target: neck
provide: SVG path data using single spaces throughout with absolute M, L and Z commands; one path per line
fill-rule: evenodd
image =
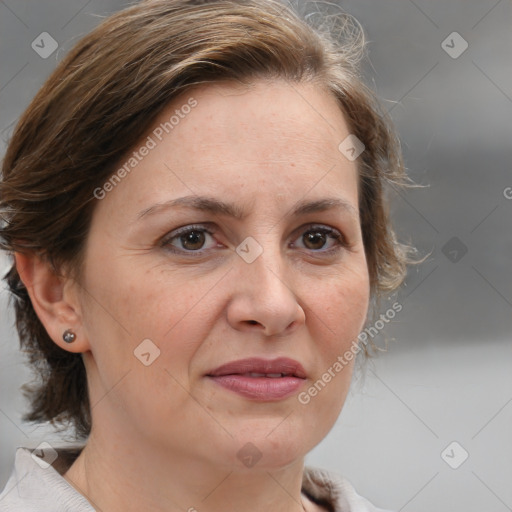
M 155 512 L 240 512 L 253 512 L 265 510 L 278 510 L 282 512 L 309 512 L 317 509 L 301 492 L 304 459 L 297 460 L 283 468 L 250 468 L 242 469 L 213 464 L 203 460 L 195 460 L 187 453 L 166 453 L 159 449 L 139 443 L 123 443 L 118 437 L 116 442 L 103 442 L 92 432 L 88 442 L 80 455 L 63 476 L 69 483 L 89 500 L 94 507 L 105 512 L 144 510 Z

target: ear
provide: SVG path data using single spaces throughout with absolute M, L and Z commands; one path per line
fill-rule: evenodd
M 33 254 L 27 255 L 16 252 L 14 256 L 18 273 L 28 292 L 34 309 L 39 319 L 54 342 L 66 351 L 80 353 L 90 350 L 90 345 L 84 334 L 82 319 L 81 306 L 79 300 L 79 285 L 70 278 L 58 275 L 50 262 L 45 261 Z M 67 344 L 63 339 L 63 334 L 66 329 L 71 329 L 76 335 L 75 341 Z

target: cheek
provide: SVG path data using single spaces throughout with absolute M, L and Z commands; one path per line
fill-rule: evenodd
M 353 368 L 358 351 L 358 336 L 364 326 L 369 302 L 369 281 L 366 266 L 360 266 L 350 271 L 343 271 L 330 279 L 322 280 L 322 286 L 317 287 L 317 293 L 309 294 L 308 303 L 313 308 L 310 312 L 310 330 L 313 340 L 313 353 L 315 353 L 315 373 L 310 384 L 310 404 L 305 406 L 316 410 L 310 417 L 322 417 L 326 426 L 335 422 L 341 410 L 350 386 Z
M 320 342 L 315 342 L 318 357 L 314 374 L 304 391 L 299 397 L 299 408 L 303 409 L 303 419 L 307 426 L 316 432 L 319 439 L 323 439 L 328 433 L 339 417 L 351 385 L 354 365 L 358 352 L 357 337 L 364 322 L 366 310 L 364 302 L 359 305 L 354 302 L 354 308 L 348 308 L 343 311 L 338 310 L 336 321 L 331 320 L 331 325 L 335 325 L 336 331 L 329 331 Z
M 189 292 L 178 284 L 174 275 L 167 277 L 156 269 L 149 269 L 137 261 L 130 258 L 109 259 L 107 264 L 100 264 L 98 256 L 95 261 L 91 262 L 87 276 L 86 285 L 96 305 L 92 304 L 96 313 L 100 313 L 101 318 L 108 323 L 116 323 L 127 331 L 134 340 L 143 337 L 150 337 L 158 331 L 153 331 L 163 319 L 167 318 L 166 324 L 168 329 L 172 328 L 173 319 L 179 315 L 180 311 L 187 307 Z
M 183 415 L 198 414 L 188 392 L 189 364 L 200 343 L 206 336 L 210 329 L 208 322 L 212 315 L 214 305 L 207 292 L 218 279 L 193 279 L 194 286 L 190 286 L 191 279 L 177 273 L 163 272 L 158 269 L 147 269 L 127 261 L 122 264 L 103 266 L 88 274 L 85 285 L 89 291 L 87 305 L 87 328 L 98 373 L 92 371 L 96 401 L 108 391 L 109 400 L 101 400 L 97 413 L 109 414 L 108 407 L 120 408 L 122 414 L 127 413 L 132 417 L 151 418 L 163 425 L 168 423 L 166 416 L 170 410 L 180 410 Z M 155 345 L 146 345 L 151 362 L 147 367 L 134 353 L 146 338 Z
M 215 294 L 210 291 L 218 280 L 218 276 L 202 276 L 192 277 L 187 273 L 154 267 L 147 267 L 127 258 L 116 265 L 104 266 L 91 273 L 87 285 L 94 292 L 95 298 L 90 303 L 93 312 L 89 315 L 92 325 L 91 339 L 96 346 L 97 358 L 103 360 L 114 355 L 129 367 L 138 362 L 134 357 L 134 352 L 143 340 L 149 339 L 160 351 L 157 361 L 159 366 L 163 366 L 181 374 L 187 371 L 188 366 L 187 362 L 197 350 L 199 342 L 204 339 L 211 328 L 211 321 L 216 305 L 212 302 Z M 103 348 L 108 339 L 108 349 Z
M 316 292 L 309 291 L 304 295 L 307 299 L 307 306 L 312 309 L 310 317 L 311 321 L 323 325 L 324 339 L 330 352 L 342 350 L 356 338 L 363 327 L 366 318 L 369 302 L 369 279 L 367 269 L 363 264 L 349 271 L 344 269 L 329 279 L 322 279 L 316 288 Z

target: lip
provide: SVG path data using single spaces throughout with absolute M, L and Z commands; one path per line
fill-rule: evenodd
M 271 360 L 260 358 L 248 358 L 230 362 L 223 365 L 208 373 L 208 376 L 217 376 L 238 374 L 253 373 L 273 374 L 282 373 L 294 376 L 302 379 L 306 378 L 306 373 L 303 367 L 298 361 L 284 357 Z
M 285 357 L 271 360 L 259 358 L 251 358 L 230 362 L 221 366 L 210 372 L 206 376 L 225 388 L 246 398 L 258 401 L 274 401 L 286 398 L 294 394 L 303 385 L 306 378 L 306 373 L 303 367 L 299 362 Z M 278 373 L 283 375 L 278 377 Z

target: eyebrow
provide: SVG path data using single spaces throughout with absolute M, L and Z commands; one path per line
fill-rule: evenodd
M 191 195 L 170 200 L 156 204 L 144 209 L 137 214 L 137 221 L 159 212 L 181 207 L 198 210 L 204 212 L 232 217 L 238 220 L 243 220 L 248 214 L 241 205 L 234 203 L 227 203 L 212 197 L 204 196 Z M 292 209 L 292 215 L 297 216 L 336 209 L 344 211 L 354 218 L 355 220 L 359 220 L 358 210 L 351 204 L 344 199 L 331 197 L 321 199 L 312 201 L 303 200 L 296 202 Z

